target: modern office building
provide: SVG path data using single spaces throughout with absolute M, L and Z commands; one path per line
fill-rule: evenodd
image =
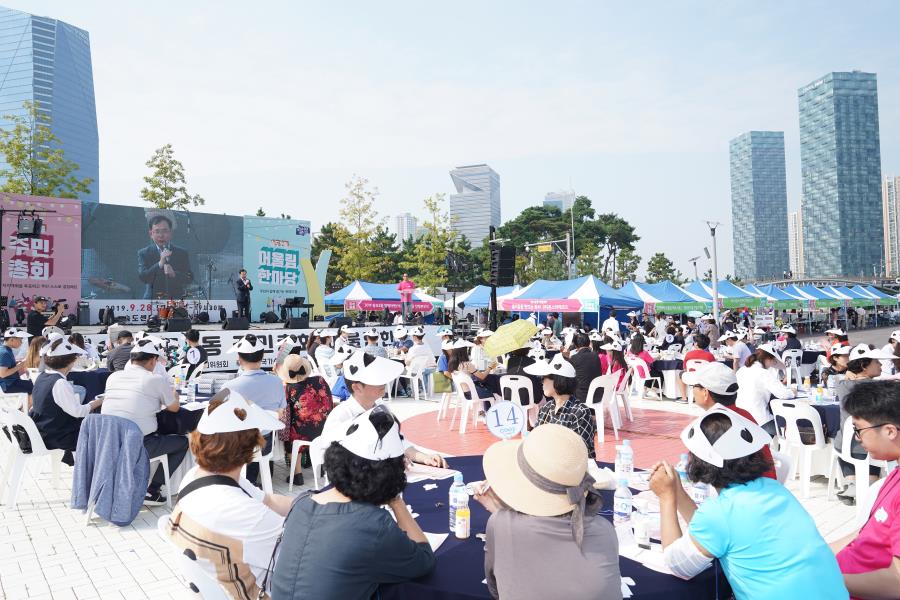
M 395 216 L 394 221 L 394 231 L 398 245 L 411 237 L 414 241 L 418 236 L 417 218 L 410 213 L 406 212 Z
M 806 276 L 871 276 L 879 271 L 884 254 L 879 126 L 876 74 L 854 71 L 829 73 L 798 90 L 800 128 L 803 225 L 803 238 L 808 242 L 804 254 Z
M 575 197 L 575 192 L 572 190 L 567 191 L 563 190 L 558 192 L 550 192 L 546 194 L 543 202 L 543 206 L 548 207 L 552 206 L 558 208 L 562 212 L 570 210 L 574 203 Z
M 730 140 L 730 163 L 734 261 L 734 272 L 738 278 L 751 281 L 782 276 L 789 268 L 785 161 L 783 132 L 767 131 L 750 131 Z
M 472 247 L 480 247 L 488 235 L 490 226 L 498 227 L 501 222 L 500 187 L 499 175 L 486 164 L 457 167 L 449 173 L 457 192 L 450 195 L 450 208 L 451 230 L 458 235 L 465 235 L 471 243 Z
M 884 275 L 891 277 L 900 276 L 900 204 L 900 177 L 891 176 L 884 179 L 882 189 L 883 234 L 885 247 L 884 256 Z
M 802 278 L 804 275 L 804 252 L 802 222 L 802 208 L 789 213 L 788 220 L 789 263 L 789 267 L 792 274 L 795 278 Z
M 78 164 L 77 178 L 92 178 L 90 194 L 81 198 L 86 201 L 99 201 L 99 150 L 89 34 L 83 30 L 58 20 L 0 7 L 0 113 L 0 127 L 9 127 L 9 122 L 1 115 L 24 114 L 23 102 L 36 102 L 40 111 L 51 120 L 51 129 L 58 139 L 67 159 Z

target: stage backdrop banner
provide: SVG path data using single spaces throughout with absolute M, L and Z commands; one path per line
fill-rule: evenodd
M 83 233 L 81 259 L 81 290 L 83 298 L 122 300 L 114 304 L 137 305 L 150 299 L 235 300 L 232 283 L 243 260 L 242 217 L 107 204 L 85 203 L 82 208 Z M 169 254 L 160 268 L 161 250 Z
M 69 306 L 65 314 L 75 314 L 79 293 L 80 262 L 82 226 L 81 204 L 79 200 L 17 195 L 2 193 L 0 197 L 0 206 L 5 210 L 44 210 L 53 212 L 35 214 L 43 220 L 43 231 L 39 238 L 16 238 L 18 214 L 6 213 L 2 222 L 2 237 L 5 247 L 2 253 L 2 287 L 0 294 L 9 297 L 10 307 L 30 309 L 32 298 L 36 295 L 47 296 L 52 301 L 65 299 Z
M 167 301 L 143 300 L 113 300 L 89 299 L 90 319 L 91 324 L 100 323 L 100 309 L 112 309 L 116 318 L 126 317 L 129 324 L 145 324 L 149 315 L 156 314 L 165 319 L 163 311 L 168 309 Z M 213 301 L 199 300 L 185 300 L 185 308 L 191 318 L 201 312 L 207 312 L 210 323 L 220 323 L 220 307 L 225 308 L 227 318 L 238 308 L 235 300 L 217 300 Z
M 312 329 L 293 329 L 289 330 L 269 329 L 256 329 L 246 331 L 200 330 L 200 342 L 208 354 L 208 366 L 205 372 L 224 372 L 237 370 L 236 354 L 228 354 L 227 350 L 246 334 L 253 333 L 266 347 L 262 365 L 265 369 L 273 367 L 279 344 L 288 335 L 292 334 L 298 337 L 301 344 L 305 347 L 309 335 Z M 425 325 L 426 335 L 424 341 L 436 357 L 440 354 L 440 341 L 436 336 L 437 326 Z M 381 337 L 379 341 L 382 346 L 391 346 L 394 342 L 393 327 L 375 327 Z M 110 343 L 107 334 L 90 334 L 84 336 L 95 347 L 102 342 L 108 349 Z M 350 343 L 356 347 L 360 347 L 362 328 L 352 328 L 350 332 Z M 183 342 L 183 334 L 159 332 L 152 335 L 172 340 L 179 344 Z
M 251 316 L 256 320 L 261 312 L 272 311 L 279 313 L 284 298 L 302 296 L 309 300 L 301 259 L 310 259 L 311 237 L 310 221 L 248 216 L 243 219 L 243 265 L 253 286 L 251 294 Z

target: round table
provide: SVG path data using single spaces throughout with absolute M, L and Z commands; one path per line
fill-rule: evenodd
M 86 391 L 85 403 L 92 401 L 98 394 L 104 393 L 107 380 L 111 374 L 110 370 L 103 368 L 99 368 L 94 370 L 78 371 L 70 371 L 67 377 L 73 384 L 83 386 Z
M 413 581 L 380 586 L 380 595 L 383 600 L 416 600 L 424 597 L 433 600 L 457 600 L 491 598 L 484 580 L 484 543 L 474 536 L 485 531 L 489 513 L 473 499 L 470 503 L 471 515 L 471 537 L 464 540 L 457 539 L 451 534 L 436 551 L 436 565 L 434 571 L 426 576 Z M 730 587 L 720 569 L 709 569 L 690 581 L 685 581 L 673 576 L 653 571 L 630 559 L 620 558 L 621 576 L 634 578 L 635 584 L 631 589 L 634 599 L 699 600 L 716 598 L 717 591 L 716 580 L 718 574 L 719 597 L 728 597 Z M 452 479 L 427 481 L 408 484 L 402 496 L 418 515 L 416 520 L 425 532 L 439 533 L 448 531 L 448 494 Z M 466 482 L 483 480 L 482 456 L 465 456 L 448 459 L 449 466 L 462 472 Z M 613 491 L 603 491 L 604 507 L 611 507 Z M 541 548 L 534 548 L 535 562 L 541 561 Z M 437 483 L 437 488 L 426 491 L 423 486 L 430 483 Z

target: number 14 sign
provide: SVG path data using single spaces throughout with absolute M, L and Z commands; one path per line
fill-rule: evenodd
M 488 427 L 491 433 L 497 437 L 503 439 L 509 439 L 519 434 L 525 426 L 525 413 L 519 404 L 508 401 L 502 401 L 494 404 L 489 410 L 486 415 L 486 419 Z

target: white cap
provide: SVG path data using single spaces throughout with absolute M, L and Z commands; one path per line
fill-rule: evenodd
M 351 356 L 356 349 L 348 344 L 343 344 L 337 348 L 336 347 L 334 354 L 328 359 L 328 363 L 333 366 L 341 365 L 345 360 Z
M 825 331 L 826 334 L 831 334 L 839 336 L 846 336 L 847 334 L 843 329 L 839 328 L 833 328 Z
M 631 318 L 632 317 L 636 317 L 640 314 L 634 311 L 629 311 L 631 312 L 626 313 L 626 316 Z
M 474 347 L 474 344 L 466 340 L 460 338 L 456 340 L 453 344 L 453 348 L 456 349 L 471 347 Z
M 542 337 L 543 336 L 549 336 L 553 335 L 553 330 L 549 328 L 545 328 L 541 330 L 540 329 Z
M 52 357 L 72 355 L 84 355 L 86 354 L 85 350 L 76 345 L 66 341 L 61 341 L 54 349 L 51 344 L 46 345 L 47 350 L 43 355 L 47 357 Z
M 721 468 L 726 460 L 732 460 L 751 455 L 770 443 L 772 439 L 761 427 L 728 408 L 717 404 L 711 408 L 685 428 L 681 434 L 681 440 L 694 456 L 703 461 Z M 712 445 L 700 427 L 703 420 L 714 414 L 725 415 L 731 422 L 731 427 L 718 438 Z
M 620 341 L 615 339 L 610 342 L 600 346 L 600 349 L 610 351 L 608 350 L 617 351 L 622 351 L 622 345 Z
M 478 330 L 475 337 L 478 338 L 486 338 L 491 336 L 494 332 L 492 330 L 485 328 L 483 328 Z
M 793 326 L 789 324 L 786 324 L 781 327 L 780 331 L 784 333 L 797 334 L 796 330 Z
M 693 386 L 698 385 L 714 393 L 722 395 L 736 395 L 738 390 L 738 384 L 734 370 L 721 363 L 712 360 L 694 371 L 690 371 L 682 373 L 682 379 L 685 384 Z
M 349 326 L 345 324 L 340 327 L 339 332 L 341 333 L 349 331 L 350 327 Z
M 877 360 L 891 360 L 899 358 L 892 353 L 888 353 L 879 349 L 870 349 L 867 344 L 860 344 L 854 347 L 853 347 L 849 354 L 850 361 L 867 358 Z
M 576 378 L 576 372 L 574 366 L 564 358 L 561 353 L 557 353 L 549 363 L 544 360 L 539 360 L 532 364 L 524 367 L 523 371 L 531 375 L 540 376 L 560 375 L 565 377 Z
M 402 363 L 385 358 L 370 355 L 360 350 L 356 350 L 344 362 L 344 378 L 372 386 L 384 385 L 393 381 L 402 374 L 404 367 Z
M 255 404 L 251 404 L 239 393 L 224 387 L 213 399 L 221 398 L 225 400 L 210 413 L 208 405 L 203 412 L 196 429 L 199 433 L 207 435 L 256 429 L 263 431 L 271 431 L 283 429 L 284 425 L 280 420 Z M 247 413 L 242 420 L 235 411 L 240 409 Z
M 60 328 L 56 326 L 47 326 L 42 329 L 41 336 L 50 339 L 51 335 L 55 333 L 61 336 L 65 336 L 65 332 Z
M 593 331 L 589 334 L 589 339 L 592 341 L 601 341 L 605 338 L 599 332 Z
M 715 317 L 711 314 L 706 314 L 701 317 L 701 320 L 708 320 L 715 321 Z
M 725 341 L 729 339 L 733 339 L 737 340 L 741 338 L 738 333 L 734 331 L 727 331 L 718 338 L 718 341 L 721 342 Z
M 853 348 L 848 345 L 837 345 L 832 347 L 831 352 L 831 356 L 849 355 Z
M 449 329 L 443 328 L 437 331 L 437 337 L 441 338 L 444 337 L 453 337 L 453 332 Z
M 395 328 L 393 333 L 395 338 L 401 338 L 406 337 L 408 334 L 406 327 L 399 326 Z
M 396 419 L 385 406 L 379 405 L 359 415 L 350 423 L 342 437 L 337 441 L 343 447 L 355 455 L 368 460 L 377 461 L 404 456 L 404 446 L 398 423 Z M 383 427 L 387 426 L 388 420 L 392 421 L 389 428 L 384 435 L 379 435 L 374 423 L 378 423 Z
M 146 354 L 155 354 L 162 358 L 166 358 L 166 356 L 164 348 L 156 344 L 150 339 L 142 339 L 135 342 L 130 351 L 131 356 L 143 353 Z
M 441 349 L 444 350 L 451 350 L 454 348 L 454 344 L 452 340 L 448 339 L 441 342 Z
M 336 329 L 332 328 L 327 328 L 319 330 L 319 337 L 335 337 L 338 333 Z
M 763 329 L 759 327 L 755 327 L 753 330 L 753 334 L 758 335 L 765 335 L 766 331 Z
M 777 350 L 770 344 L 766 343 L 767 344 L 760 344 L 757 348 L 758 351 L 762 351 L 768 354 L 776 360 L 776 368 L 780 369 L 784 369 L 785 365 L 782 360 Z
M 892 340 L 900 342 L 900 330 L 896 330 L 891 333 L 890 338 Z
M 425 334 L 425 330 L 423 326 L 420 325 L 413 328 L 409 331 L 411 336 L 412 335 L 418 337 L 423 337 Z
M 31 336 L 25 330 L 14 328 L 10 328 L 4 331 L 4 339 L 18 338 L 21 339 L 26 340 Z
M 380 337 L 380 336 L 379 332 L 373 326 L 372 328 L 365 330 L 362 336 L 366 338 L 375 337 L 375 338 Z
M 536 360 L 544 361 L 546 358 L 546 351 L 542 348 L 536 348 L 532 347 L 528 352 L 527 356 L 532 358 Z
M 239 353 L 250 354 L 267 349 L 260 338 L 253 334 L 246 334 L 225 353 Z

